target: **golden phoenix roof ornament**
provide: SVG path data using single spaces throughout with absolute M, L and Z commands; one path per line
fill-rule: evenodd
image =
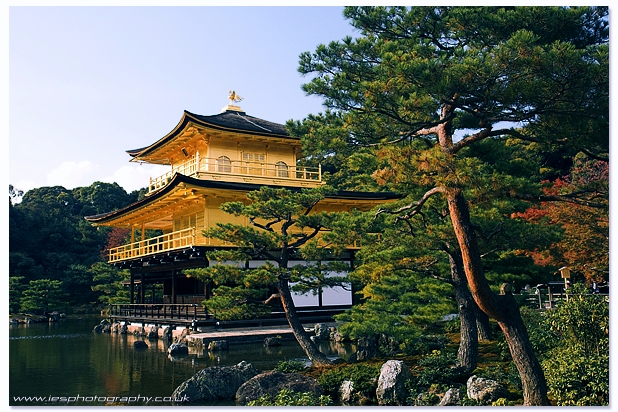
M 230 104 L 236 103 L 242 101 L 243 99 L 243 98 L 236 94 L 236 92 L 232 90 L 229 91 L 229 96 Z

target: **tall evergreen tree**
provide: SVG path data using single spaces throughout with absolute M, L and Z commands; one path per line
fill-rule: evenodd
M 566 8 L 562 7 L 348 7 L 343 13 L 360 32 L 360 36 L 318 46 L 315 52 L 301 54 L 299 72 L 313 76 L 303 87 L 308 94 L 322 96 L 330 112 L 323 116 L 326 126 L 317 133 L 310 129 L 308 138 L 335 139 L 339 146 L 400 145 L 418 141 L 420 145 L 410 145 L 406 165 L 426 190 L 402 212 L 409 216 L 420 213 L 430 197 L 439 196 L 444 198 L 461 255 L 464 271 L 474 300 L 483 311 L 497 321 L 505 335 L 514 361 L 521 376 L 525 405 L 548 405 L 547 386 L 541 367 L 533 352 L 515 300 L 506 287 L 498 295 L 492 291 L 485 275 L 476 231 L 471 218 L 467 194 L 480 184 L 492 198 L 519 197 L 525 199 L 543 198 L 539 186 L 528 185 L 464 153 L 487 140 L 500 139 L 503 144 L 529 144 L 548 152 L 563 150 L 571 157 L 578 151 L 597 158 L 609 158 L 609 82 L 608 11 L 605 7 Z M 333 115 L 342 121 L 330 124 Z M 560 196 L 550 196 L 546 199 L 560 200 Z
M 259 190 L 247 193 L 248 204 L 241 202 L 229 202 L 222 205 L 221 209 L 228 213 L 246 218 L 249 224 L 217 223 L 216 227 L 204 232 L 204 236 L 218 239 L 237 247 L 229 250 L 221 250 L 207 254 L 211 261 L 224 262 L 200 269 L 185 270 L 187 274 L 215 284 L 213 295 L 205 304 L 210 310 L 218 310 L 217 314 L 237 318 L 269 312 L 268 304 L 274 300 L 279 300 L 296 339 L 314 365 L 319 366 L 331 364 L 330 360 L 320 351 L 305 331 L 297 312 L 292 296 L 292 290 L 307 293 L 318 293 L 321 288 L 343 284 L 347 282 L 343 276 L 332 276 L 332 273 L 347 269 L 339 263 L 326 263 L 332 256 L 336 256 L 337 249 L 327 248 L 323 243 L 327 236 L 323 232 L 331 227 L 337 214 L 315 211 L 316 204 L 324 198 L 325 188 L 307 189 L 297 192 L 282 188 L 276 189 L 264 186 Z M 263 265 L 253 268 L 244 262 L 264 261 Z M 307 264 L 291 264 L 295 260 L 303 260 Z M 228 262 L 239 262 L 235 266 Z

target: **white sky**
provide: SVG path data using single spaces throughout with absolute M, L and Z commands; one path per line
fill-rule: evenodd
M 218 114 L 228 102 L 228 90 L 235 90 L 244 100 L 238 104 L 250 115 L 283 124 L 289 119 L 301 120 L 309 114 L 324 111 L 319 98 L 305 96 L 299 86 L 309 80 L 297 72 L 300 52 L 315 51 L 317 46 L 355 33 L 354 29 L 342 18 L 342 7 L 30 7 L 14 6 L 8 8 L 9 104 L 8 116 L 9 156 L 9 183 L 24 191 L 37 187 L 60 185 L 68 189 L 89 185 L 97 181 L 116 182 L 129 192 L 146 186 L 150 175 L 157 176 L 168 170 L 159 167 L 129 163 L 130 157 L 125 151 L 146 146 L 158 140 L 174 128 L 185 110 L 204 115 Z

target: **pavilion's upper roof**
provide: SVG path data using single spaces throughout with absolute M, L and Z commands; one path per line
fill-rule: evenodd
M 180 136 L 185 134 L 186 129 L 191 125 L 201 128 L 205 128 L 214 132 L 246 134 L 258 136 L 283 139 L 298 140 L 298 138 L 292 137 L 288 134 L 285 126 L 248 115 L 235 106 L 228 106 L 228 109 L 216 115 L 200 115 L 189 112 L 185 110 L 181 119 L 177 126 L 169 133 L 151 145 L 142 148 L 127 150 L 127 153 L 135 159 L 146 157 L 153 152 Z

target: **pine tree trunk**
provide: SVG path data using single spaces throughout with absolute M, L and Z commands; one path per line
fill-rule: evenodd
M 478 334 L 479 341 L 488 341 L 492 340 L 492 333 L 488 315 L 482 311 L 480 309 L 476 303 L 474 302 L 476 322 Z
M 285 314 L 289 324 L 299 344 L 312 362 L 314 366 L 322 366 L 331 365 L 332 361 L 318 349 L 314 342 L 310 338 L 299 319 L 296 310 L 289 287 L 288 280 L 284 278 L 279 278 L 278 283 L 278 289 Z
M 460 343 L 458 353 L 458 367 L 466 374 L 471 372 L 476 368 L 478 359 L 478 335 L 475 315 L 477 307 L 468 289 L 467 283 L 461 268 L 461 257 L 458 255 L 453 255 L 449 253 L 449 261 L 451 269 L 452 284 L 455 292 L 455 299 L 459 308 L 460 328 Z
M 529 337 L 514 297 L 510 294 L 506 294 L 500 297 L 504 306 L 504 317 L 509 321 L 497 321 L 502 330 L 506 338 L 512 358 L 519 372 L 521 378 L 524 395 L 524 405 L 548 405 L 550 404 L 547 398 L 547 387 L 544 375 L 541 367 L 536 358 L 529 340 Z M 536 362 L 530 362 L 532 358 Z
M 496 320 L 504 333 L 513 359 L 518 370 L 522 383 L 524 399 L 524 405 L 533 406 L 543 406 L 550 405 L 547 395 L 547 388 L 545 378 L 539 363 L 531 348 L 527 332 L 516 303 L 513 297 L 508 295 L 500 296 L 492 292 L 484 275 L 476 236 L 472 227 L 468 207 L 461 189 L 451 187 L 445 190 L 451 219 L 462 255 L 463 266 L 473 298 L 483 312 Z

